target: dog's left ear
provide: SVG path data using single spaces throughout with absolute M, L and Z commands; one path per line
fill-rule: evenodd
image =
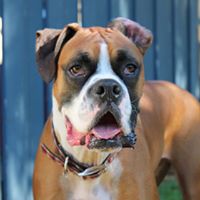
M 146 51 L 150 46 L 152 43 L 153 37 L 151 31 L 147 29 L 139 24 L 133 21 L 126 18 L 118 17 L 109 23 L 108 26 L 109 27 L 113 29 L 117 29 L 130 39 L 130 40 L 134 42 L 141 52 L 144 55 Z
M 64 44 L 71 38 L 72 38 L 80 27 L 77 23 L 72 23 L 67 26 L 63 29 L 44 29 L 36 32 L 36 61 L 38 65 L 38 70 L 41 76 L 46 83 L 48 83 L 54 79 L 56 75 L 57 65 L 57 61 L 61 50 Z

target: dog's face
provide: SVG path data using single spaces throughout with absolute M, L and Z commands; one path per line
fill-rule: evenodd
M 133 146 L 136 138 L 134 131 L 138 110 L 138 102 L 142 94 L 142 89 L 144 81 L 143 55 L 152 40 L 151 33 L 136 23 L 120 18 L 111 23 L 109 28 L 102 28 L 98 27 L 88 28 L 82 28 L 75 24 L 71 25 L 59 32 L 57 31 L 51 40 L 55 40 L 53 49 L 50 42 L 47 48 L 52 50 L 44 55 L 50 57 L 47 63 L 54 66 L 46 67 L 48 73 L 42 71 L 42 75 L 49 79 L 54 78 L 53 91 L 53 121 L 59 122 L 54 125 L 56 129 L 60 129 L 60 137 L 65 139 L 68 145 L 73 146 L 79 146 L 83 145 L 91 149 L 107 150 Z M 43 70 L 46 64 L 38 62 L 41 70 Z M 41 45 L 36 49 L 42 49 L 45 45 Z M 41 33 L 38 36 L 41 42 Z M 43 43 L 47 44 L 43 38 Z

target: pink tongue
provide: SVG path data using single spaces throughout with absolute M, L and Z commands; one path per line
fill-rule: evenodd
M 119 132 L 120 134 L 121 129 L 119 128 L 115 125 L 107 125 L 109 126 L 104 125 L 101 125 L 94 127 L 91 132 L 98 138 L 101 139 L 108 139 L 112 138 L 118 134 Z

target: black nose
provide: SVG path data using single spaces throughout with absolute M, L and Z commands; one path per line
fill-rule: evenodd
M 95 97 L 104 101 L 116 101 L 120 99 L 122 95 L 122 89 L 118 82 L 114 81 L 116 80 L 108 79 L 103 79 L 105 80 L 101 80 L 94 84 L 91 90 L 91 95 Z

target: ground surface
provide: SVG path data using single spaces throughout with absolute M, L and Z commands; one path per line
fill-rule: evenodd
M 159 188 L 160 196 L 160 200 L 182 200 L 182 198 L 179 188 L 177 181 L 176 181 L 174 176 L 167 176 L 160 186 Z

